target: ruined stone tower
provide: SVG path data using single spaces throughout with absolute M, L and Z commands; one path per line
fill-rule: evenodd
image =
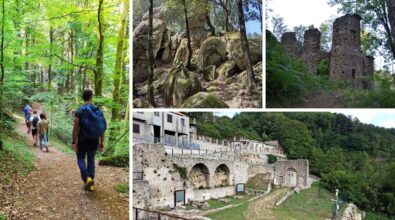
M 374 89 L 374 83 L 370 80 L 368 79 L 374 77 L 374 57 L 370 56 L 364 56 L 363 63 L 363 71 L 364 69 L 363 75 L 365 79 L 364 78 L 362 82 L 362 86 L 364 89 L 368 89 L 370 90 Z
M 360 24 L 361 16 L 354 14 L 347 14 L 336 19 L 333 24 L 332 47 L 330 53 L 321 51 L 320 42 L 321 34 L 318 29 L 310 29 L 305 32 L 304 37 L 303 50 L 299 53 L 296 52 L 296 37 L 294 32 L 288 32 L 283 34 L 281 41 L 287 54 L 293 57 L 299 58 L 309 69 L 311 73 L 316 74 L 318 73 L 318 65 L 322 59 L 328 63 L 330 79 L 348 81 L 352 83 L 353 87 L 368 89 L 374 89 L 374 84 L 372 81 L 374 74 L 374 58 L 370 56 L 365 56 L 361 50 L 361 36 L 360 38 L 361 28 Z
M 332 48 L 331 52 L 330 69 L 330 78 L 338 80 L 351 80 L 353 86 L 360 87 L 362 86 L 362 82 L 361 78 L 363 75 L 364 70 L 363 67 L 363 61 L 364 59 L 361 51 L 360 24 L 361 17 L 355 14 L 351 15 L 348 14 L 338 18 L 334 21 L 333 28 Z
M 319 30 L 317 29 L 308 29 L 304 34 L 304 39 L 302 56 L 301 58 L 302 60 L 313 74 L 317 74 L 318 70 L 318 66 L 320 59 L 321 56 L 320 51 L 320 44 L 321 34 Z
M 297 44 L 296 33 L 294 32 L 287 32 L 283 34 L 281 38 L 281 42 L 287 54 L 288 54 L 292 57 L 295 58 L 297 54 Z

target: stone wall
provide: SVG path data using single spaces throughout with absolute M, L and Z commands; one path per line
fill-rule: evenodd
M 255 175 L 263 173 L 263 174 L 268 173 L 274 174 L 274 168 L 273 164 L 267 165 L 249 165 L 248 170 L 248 175 L 250 178 L 255 176 Z
M 372 78 L 374 77 L 374 57 L 370 56 L 365 56 L 363 61 L 364 69 L 364 74 L 363 72 L 364 79 L 362 82 L 363 85 L 362 85 L 364 89 L 374 90 L 374 82 L 372 82 Z
M 182 179 L 178 171 L 174 169 L 172 161 L 168 159 L 163 147 L 163 145 L 157 144 L 138 144 L 133 147 L 136 153 L 133 154 L 133 160 L 141 161 L 142 165 L 141 166 L 144 172 L 143 177 L 145 184 L 148 184 L 148 201 L 144 203 L 146 207 L 174 207 L 174 192 L 177 190 L 186 190 L 187 194 L 191 192 L 193 188 L 191 183 Z M 133 196 L 134 203 L 138 203 L 139 197 Z M 139 181 L 134 181 L 138 187 Z
M 274 184 L 276 185 L 285 186 L 289 186 L 288 181 L 288 172 L 295 171 L 297 175 L 296 180 L 296 187 L 302 187 L 300 188 L 308 187 L 309 171 L 309 164 L 308 160 L 302 159 L 300 160 L 299 160 L 277 161 L 274 165 L 274 173 L 275 175 L 274 180 Z

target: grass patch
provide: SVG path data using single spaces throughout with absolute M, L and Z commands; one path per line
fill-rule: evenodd
M 281 206 L 272 208 L 273 213 L 276 219 L 301 219 L 305 220 L 314 219 L 330 219 L 332 214 L 332 208 L 333 202 L 331 201 L 334 197 L 329 191 L 321 187 L 320 194 L 319 193 L 319 187 L 318 183 L 314 183 L 310 189 L 304 190 L 297 194 L 292 195 L 288 200 L 284 202 Z
M 4 176 L 5 181 L 6 180 L 12 177 L 8 176 L 17 173 L 21 173 L 26 176 L 30 171 L 32 171 L 34 167 L 32 162 L 35 158 L 31 148 L 28 147 L 25 142 L 21 137 L 15 135 L 13 136 L 7 136 L 3 137 L 3 147 L 4 147 L 3 151 L 0 151 L 0 173 L 5 175 Z
M 266 191 L 269 183 L 269 180 L 264 179 L 265 175 L 266 174 L 258 174 L 248 180 L 246 184 L 246 188 L 251 190 L 255 190 Z
M 71 147 L 72 146 L 67 146 L 65 143 L 55 136 L 54 135 L 50 135 L 49 140 L 49 147 L 54 147 L 58 149 L 62 152 L 69 154 L 74 154 L 74 152 Z
M 99 162 L 99 165 L 103 166 L 107 166 L 124 167 L 128 167 L 129 165 L 129 154 L 125 155 L 113 155 L 106 157 L 102 157 Z
M 113 188 L 115 191 L 122 193 L 127 193 L 125 194 L 129 193 L 129 184 L 127 183 L 121 183 L 114 185 Z
M 231 208 L 208 215 L 206 216 L 214 220 L 230 220 L 228 219 L 237 220 L 244 220 L 243 212 L 247 210 L 249 202 L 247 201 L 252 197 L 244 194 L 243 199 L 238 200 L 230 199 L 232 200 L 229 204 L 221 205 L 224 203 L 222 203 L 218 201 L 211 201 L 211 203 L 209 199 L 209 203 L 212 208 L 219 208 L 223 207 L 227 205 L 236 204 L 240 204 L 239 206 Z M 220 203 L 222 204 L 218 204 L 218 203 Z
M 0 220 L 6 220 L 6 217 L 2 214 L 0 212 Z
M 383 214 L 369 211 L 367 211 L 364 220 L 394 220 L 395 218 L 395 217 L 389 217 Z

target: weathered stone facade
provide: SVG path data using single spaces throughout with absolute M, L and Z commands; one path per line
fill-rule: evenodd
M 327 62 L 329 69 L 329 73 L 330 79 L 337 80 L 345 80 L 351 82 L 355 88 L 373 89 L 373 85 L 372 80 L 367 80 L 367 78 L 371 78 L 374 74 L 374 58 L 365 56 L 361 50 L 361 36 L 360 38 L 361 28 L 360 23 L 361 17 L 356 14 L 347 14 L 336 19 L 333 24 L 332 48 L 329 53 L 321 51 L 320 44 L 321 32 L 317 29 L 311 29 L 306 31 L 304 35 L 303 50 L 298 54 L 294 50 L 296 43 L 293 37 L 294 33 L 290 32 L 283 34 L 281 41 L 287 54 L 292 57 L 297 57 L 304 63 L 313 74 L 317 74 L 319 64 L 323 59 Z
M 297 57 L 297 44 L 296 33 L 294 32 L 287 32 L 283 34 L 281 38 L 281 43 L 282 43 L 287 54 L 294 58 Z
M 185 201 L 202 201 L 214 198 L 221 198 L 236 194 L 236 184 L 242 183 L 243 184 L 247 183 L 248 179 L 258 174 L 265 174 L 273 180 L 276 185 L 297 187 L 302 188 L 308 186 L 308 160 L 302 160 L 279 161 L 274 164 L 250 164 L 249 161 L 236 161 L 231 159 L 206 157 L 198 155 L 172 154 L 167 153 L 163 145 L 159 144 L 136 144 L 133 148 L 133 159 L 134 173 L 142 173 L 141 178 L 133 178 L 133 200 L 135 206 L 143 208 L 161 208 L 168 207 L 172 208 L 179 204 L 175 204 L 175 191 L 181 190 L 185 190 Z M 291 181 L 279 181 L 289 170 L 293 170 L 296 174 L 297 178 L 294 184 L 287 184 Z M 180 171 L 175 168 L 174 164 L 183 169 L 186 173 L 186 178 L 182 177 Z

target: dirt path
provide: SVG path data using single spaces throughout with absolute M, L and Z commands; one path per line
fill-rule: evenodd
M 271 193 L 255 201 L 251 202 L 248 206 L 247 210 L 243 213 L 245 217 L 245 219 L 252 220 L 276 220 L 275 216 L 273 216 L 273 212 L 269 209 L 274 206 L 277 201 L 278 201 L 284 196 L 292 189 L 289 188 L 279 188 L 281 189 L 277 189 Z
M 128 197 L 113 190 L 114 184 L 128 182 L 128 172 L 120 168 L 96 166 L 96 179 L 95 177 L 96 189 L 95 193 L 83 191 L 83 185 L 76 162 L 76 157 L 72 154 L 64 153 L 53 147 L 49 141 L 50 149 L 49 153 L 40 151 L 39 147 L 34 147 L 34 152 L 37 157 L 35 164 L 35 170 L 29 174 L 25 181 L 20 184 L 18 192 L 15 199 L 15 203 L 18 215 L 18 219 L 129 219 L 129 201 Z M 21 121 L 19 128 L 19 132 L 27 138 L 27 143 L 33 148 L 33 141 L 31 135 L 27 135 L 27 129 L 25 123 Z M 35 104 L 32 108 L 41 112 L 41 105 Z
M 337 94 L 333 92 L 329 91 L 325 91 L 319 90 L 304 97 L 304 101 L 303 101 L 292 106 L 289 107 L 294 108 L 342 108 L 345 106 L 344 105 Z

